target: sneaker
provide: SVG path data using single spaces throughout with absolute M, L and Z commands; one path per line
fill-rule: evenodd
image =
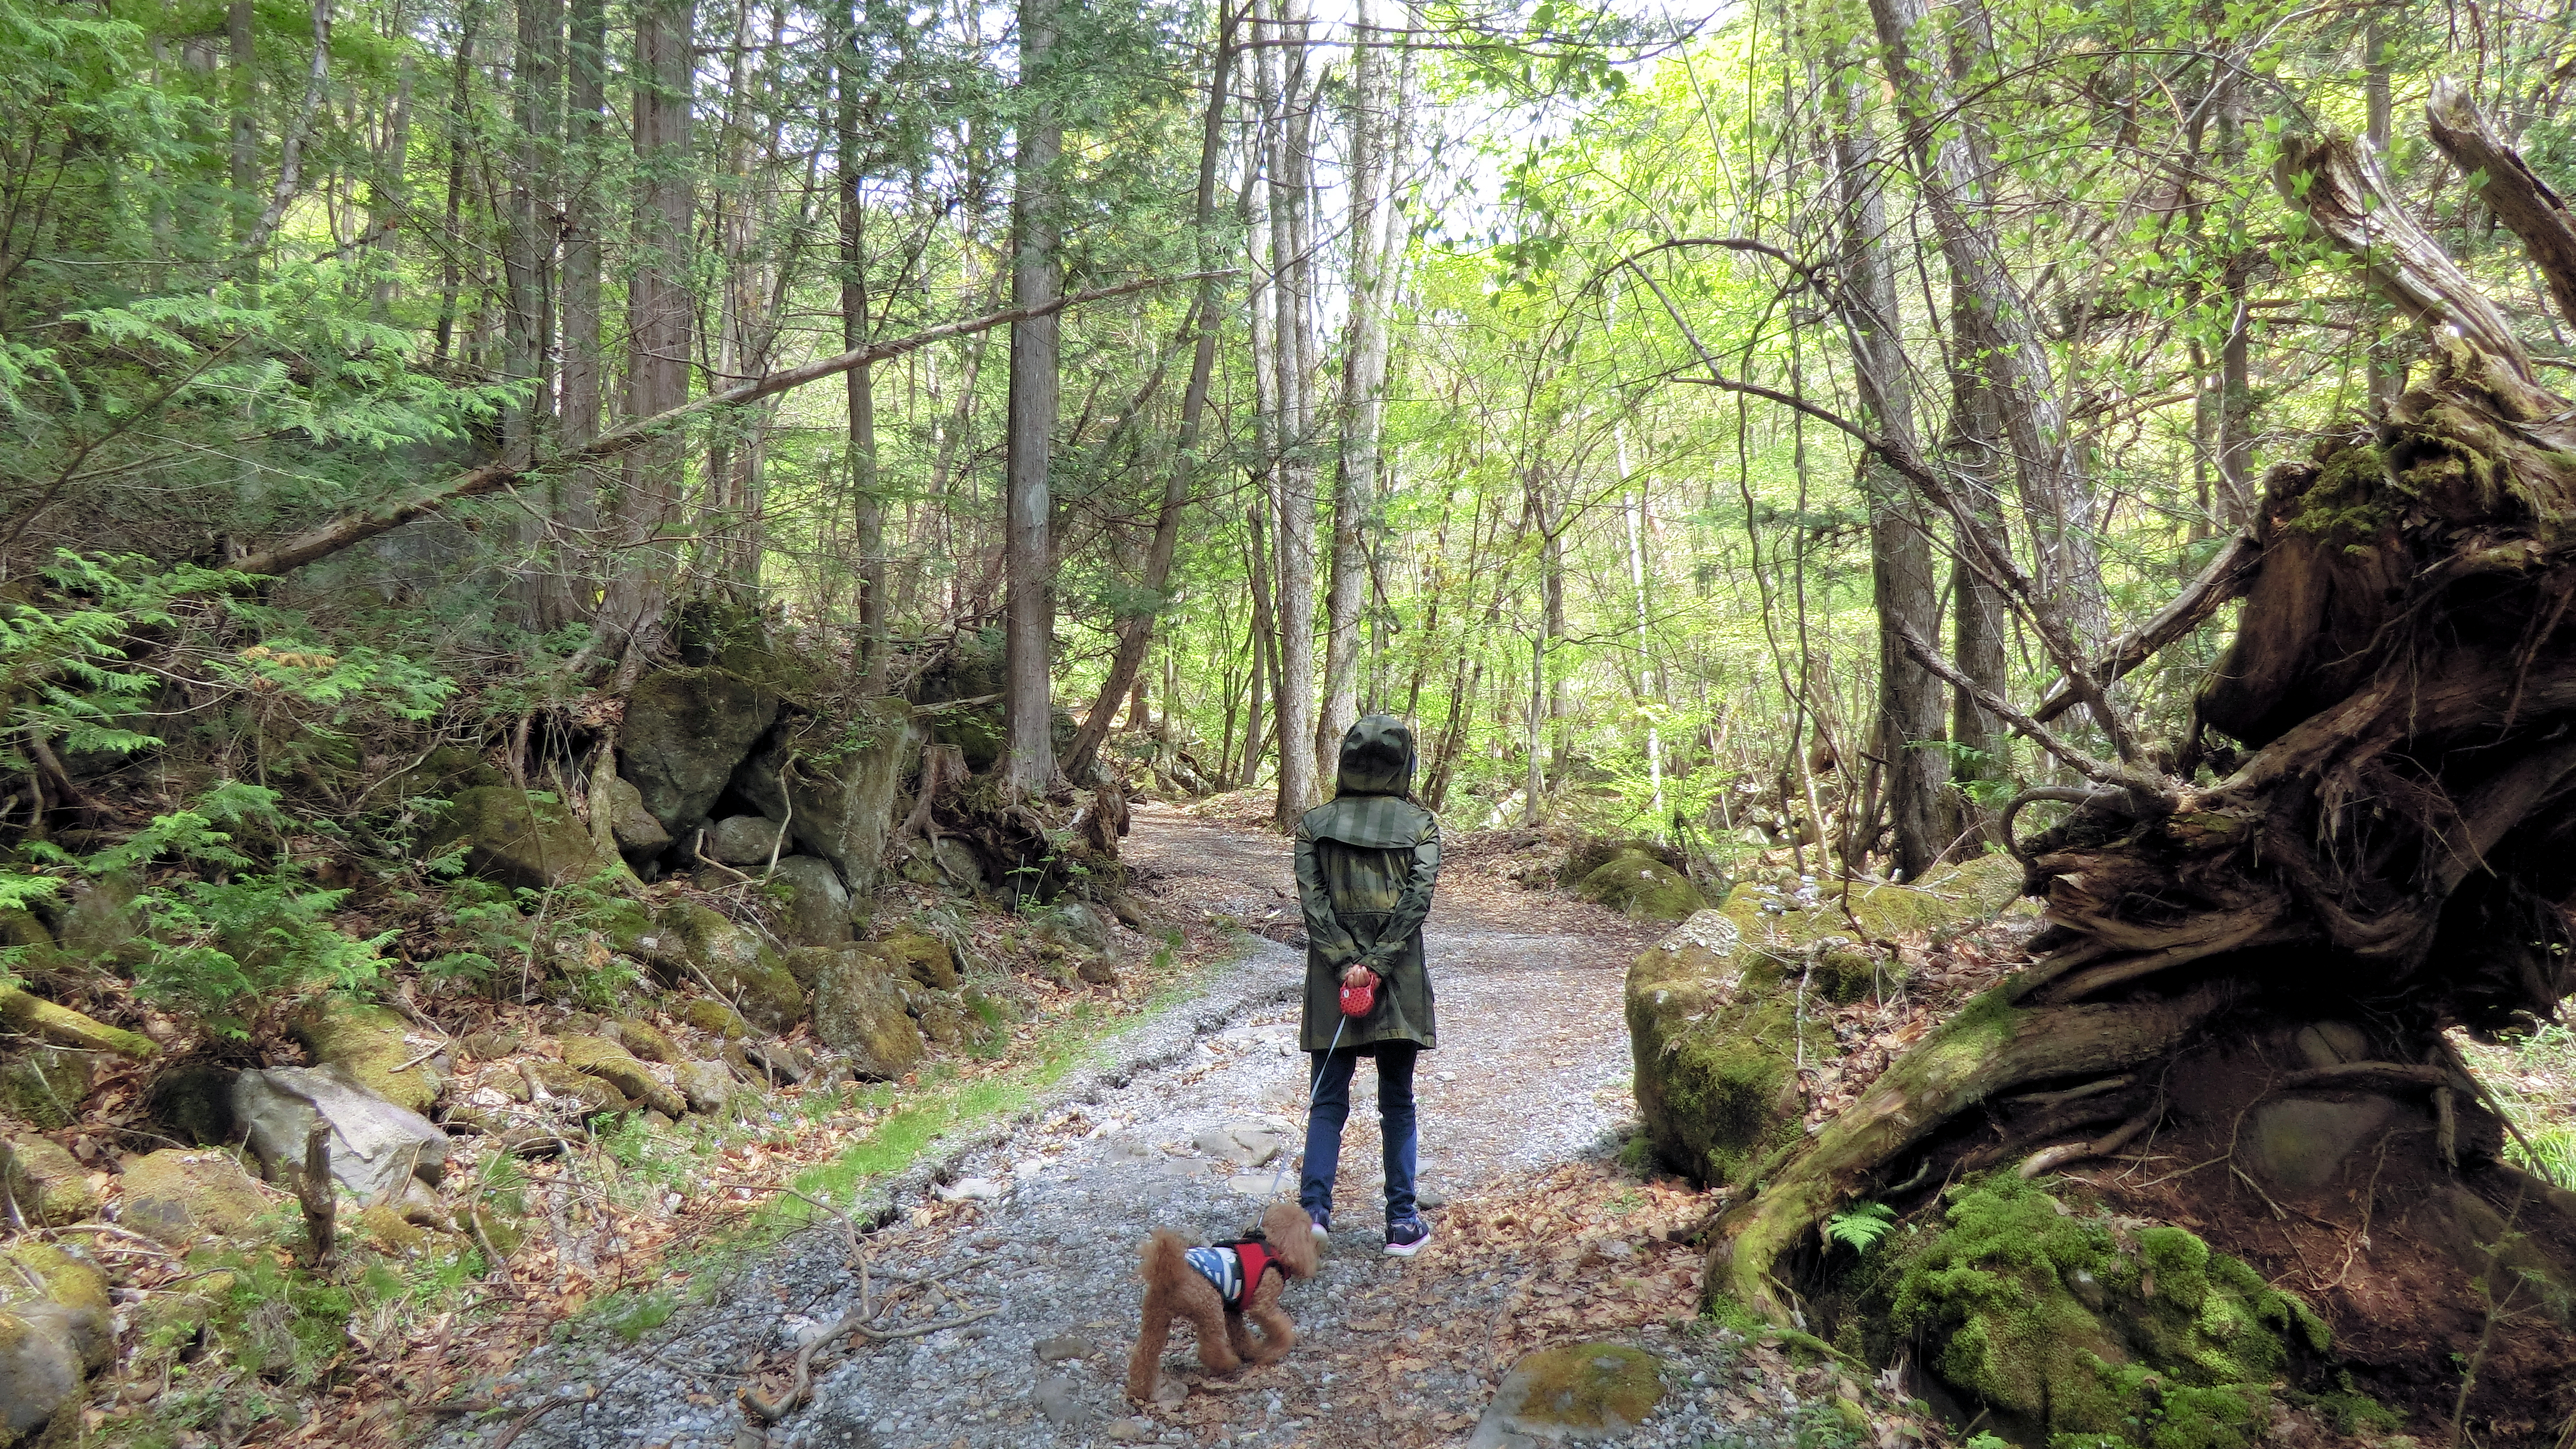
M 1312 1237 L 1320 1247 L 1327 1241 L 1329 1235 L 1330 1219 L 1328 1212 L 1310 1212 Z
M 1429 1226 L 1417 1216 L 1390 1223 L 1387 1229 L 1384 1252 L 1391 1256 L 1409 1257 L 1418 1252 L 1427 1242 L 1431 1235 Z

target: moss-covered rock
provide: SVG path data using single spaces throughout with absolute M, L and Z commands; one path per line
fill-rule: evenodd
M 1632 1346 L 1606 1342 L 1578 1342 L 1545 1349 L 1525 1356 L 1508 1371 L 1468 1442 L 1468 1449 L 1503 1449 L 1517 1444 L 1579 1442 L 1617 1437 L 1641 1424 L 1663 1397 L 1660 1362 L 1653 1354 Z
M 909 924 L 898 924 L 886 935 L 867 944 L 867 950 L 885 960 L 895 973 L 931 990 L 946 991 L 956 989 L 959 981 L 954 955 L 948 944 L 936 935 Z
M 561 802 L 505 785 L 470 788 L 455 795 L 426 841 L 427 853 L 438 856 L 461 842 L 466 848 L 466 866 L 476 874 L 520 888 L 544 889 L 578 883 L 624 867 L 615 855 L 602 855 L 591 835 Z
M 1627 979 L 1625 1004 L 1635 1067 L 1635 1091 L 1648 1143 L 1661 1162 L 1703 1184 L 1750 1186 L 1799 1138 L 1803 1103 L 1794 1077 L 1801 1015 L 1805 1017 L 1804 1055 L 1813 1063 L 1838 1050 L 1818 1011 L 1800 1011 L 1801 992 L 1826 1002 L 1859 1000 L 1895 969 L 1882 955 L 1854 947 L 1852 917 L 1874 938 L 1945 929 L 1991 918 L 2017 898 L 2022 874 L 2009 859 L 1989 856 L 1913 886 L 1882 885 L 1852 892 L 1849 918 L 1838 900 L 1805 909 L 1791 896 L 1739 884 L 1718 909 L 1697 912 L 1634 963 Z
M 96 1265 L 53 1244 L 24 1241 L 0 1253 L 8 1267 L 0 1272 L 0 1305 L 25 1317 L 50 1309 L 67 1332 L 84 1367 L 95 1372 L 115 1358 L 115 1329 L 106 1276 Z
M 737 1040 L 750 1034 L 749 1024 L 731 1006 L 711 998 L 697 997 L 688 1000 L 680 1009 L 681 1019 L 694 1029 L 712 1034 L 726 1040 Z
M 430 1241 L 430 1232 L 406 1220 L 400 1209 L 390 1204 L 373 1204 L 362 1209 L 356 1217 L 357 1235 L 366 1245 L 389 1256 L 402 1257 L 417 1252 Z
M 18 1048 L 0 1064 L 0 1111 L 41 1129 L 53 1130 L 71 1126 L 94 1081 L 91 1053 L 45 1046 Z
M 820 974 L 816 995 L 815 1032 L 825 1044 L 845 1054 L 854 1073 L 864 1078 L 896 1079 L 918 1064 L 923 1054 L 923 1037 L 907 1009 L 904 995 L 883 958 L 853 947 L 836 955 Z
M 1637 959 L 1627 982 L 1627 1013 L 1636 1068 L 1635 1091 L 1649 1142 L 1661 1161 L 1704 1185 L 1746 1185 L 1758 1179 L 1778 1154 L 1799 1140 L 1804 1101 L 1794 1075 L 1801 1018 L 1788 956 L 1764 950 L 1744 950 L 1732 924 L 1706 911 Z M 1805 1051 L 1813 1057 L 1831 1052 L 1834 1042 L 1819 1013 L 1806 1015 Z
M 2072 1208 L 2037 1185 L 2001 1174 L 1951 1190 L 1942 1228 L 1901 1257 L 1891 1311 L 1896 1332 L 1922 1335 L 1932 1368 L 1948 1383 L 1990 1407 L 2007 1427 L 2038 1437 L 2085 1435 L 2160 1449 L 2241 1449 L 2261 1439 L 2275 1385 L 2297 1381 L 2321 1363 L 2330 1341 L 2325 1324 L 2301 1300 L 2270 1288 L 2257 1272 L 2183 1229 Z
M 673 838 L 685 839 L 704 821 L 735 770 L 777 718 L 781 700 L 774 690 L 718 667 L 665 670 L 642 679 L 628 695 L 619 747 L 623 776 L 637 786 L 644 807 Z
M 656 927 L 674 937 L 691 970 L 687 974 L 730 1000 L 751 1025 L 770 1032 L 784 1032 L 806 1015 L 805 991 L 779 957 L 758 936 L 708 907 L 684 900 L 661 915 Z
M 766 889 L 783 898 L 773 926 L 781 940 L 791 946 L 816 946 L 838 948 L 851 940 L 852 899 L 831 863 L 817 856 L 797 855 L 780 859 Z
M 293 1026 L 292 1031 L 317 1063 L 338 1064 L 364 1088 L 414 1113 L 426 1113 L 438 1096 L 442 1080 L 423 1056 L 435 1041 L 416 1044 L 406 1039 L 404 1019 L 390 1009 L 327 996 Z
M 615 1085 L 607 1079 L 588 1074 L 562 1063 L 543 1061 L 524 1062 L 524 1070 L 552 1097 L 572 1102 L 578 1114 L 584 1117 L 632 1110 L 635 1104 Z
M 729 1068 L 721 1062 L 682 1062 L 675 1069 L 675 1083 L 691 1111 L 712 1115 L 725 1113 L 736 1094 L 739 1084 Z
M 666 1064 L 677 1064 L 686 1058 L 670 1037 L 651 1024 L 639 1019 L 629 1018 L 616 1023 L 615 1030 L 618 1041 L 632 1054 L 645 1061 Z
M 676 1119 L 688 1109 L 681 1095 L 652 1075 L 642 1062 L 616 1043 L 594 1036 L 570 1035 L 559 1038 L 565 1066 L 609 1083 L 629 1100 Z
M 39 1226 L 61 1226 L 86 1220 L 98 1212 L 103 1198 L 88 1173 L 70 1152 L 48 1139 L 29 1132 L 0 1139 L 0 1184 L 29 1223 Z
M 232 1236 L 245 1230 L 271 1205 L 256 1182 L 236 1159 L 224 1152 L 162 1149 L 131 1163 L 123 1174 L 118 1206 L 119 1223 L 175 1247 L 188 1245 L 205 1235 Z
M 902 779 L 913 770 L 924 737 L 907 702 L 895 696 L 861 700 L 845 717 L 801 719 L 779 732 L 782 736 L 743 764 L 732 781 L 734 789 L 773 817 L 787 819 L 796 846 L 833 864 L 850 892 L 865 897 L 880 883 L 886 846 L 895 827 Z
M 1575 890 L 1581 897 L 1639 918 L 1681 921 L 1708 905 L 1697 886 L 1681 871 L 1651 856 L 1636 852 L 1622 852 L 1584 877 Z
M 630 780 L 612 776 L 606 786 L 610 815 L 611 834 L 621 853 L 631 859 L 642 860 L 659 854 L 673 843 L 671 835 L 644 805 L 641 791 Z

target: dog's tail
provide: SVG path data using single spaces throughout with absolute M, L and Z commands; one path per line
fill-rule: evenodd
M 1147 1283 L 1178 1281 L 1170 1276 L 1187 1270 L 1186 1255 L 1188 1244 L 1179 1234 L 1167 1229 L 1156 1229 L 1141 1249 L 1141 1268 Z

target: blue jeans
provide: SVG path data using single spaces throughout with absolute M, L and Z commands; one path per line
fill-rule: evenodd
M 1416 1216 L 1417 1122 L 1413 1078 L 1418 1048 L 1410 1043 L 1385 1042 L 1371 1048 L 1376 1061 L 1387 1214 L 1390 1224 Z M 1350 1090 L 1358 1055 L 1347 1049 L 1330 1053 L 1310 1053 L 1318 1069 L 1309 1119 L 1300 1192 L 1300 1204 L 1319 1221 L 1330 1214 L 1343 1130 L 1350 1112 Z

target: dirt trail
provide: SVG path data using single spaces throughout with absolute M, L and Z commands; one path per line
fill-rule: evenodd
M 1227 1381 L 1201 1381 L 1185 1331 L 1167 1362 L 1192 1389 L 1186 1401 L 1138 1415 L 1119 1392 L 1137 1309 L 1136 1246 L 1157 1225 L 1200 1237 L 1229 1236 L 1253 1220 L 1273 1175 L 1301 1146 L 1307 1059 L 1294 1048 L 1301 953 L 1265 939 L 1207 982 L 1201 995 L 1113 1042 L 1104 1064 L 1010 1127 L 938 1165 L 934 1192 L 897 1200 L 905 1216 L 864 1240 L 870 1280 L 879 1296 L 905 1277 L 939 1280 L 878 1322 L 897 1329 L 990 1312 L 969 1325 L 823 1353 L 811 1403 L 767 1431 L 749 1427 L 734 1398 L 745 1382 L 781 1383 L 797 1342 L 859 1302 L 859 1278 L 841 1232 L 802 1234 L 633 1347 L 599 1332 L 531 1356 L 505 1394 L 586 1396 L 526 1425 L 519 1446 L 725 1445 L 731 1449 L 1046 1446 L 1115 1441 L 1210 1444 L 1435 1444 L 1459 1440 L 1520 1348 L 1608 1327 L 1673 1359 L 1675 1391 L 1634 1443 L 1781 1442 L 1796 1393 L 1738 1381 L 1740 1346 L 1687 1327 L 1697 1258 L 1655 1234 L 1695 1207 L 1677 1188 L 1626 1183 L 1606 1165 L 1615 1127 L 1632 1114 L 1620 993 L 1625 964 L 1653 931 L 1596 909 L 1482 880 L 1471 867 L 1446 877 L 1426 937 L 1444 1044 L 1420 1069 L 1423 1179 L 1435 1242 L 1412 1261 L 1383 1257 L 1373 1073 L 1362 1067 L 1344 1150 L 1337 1230 L 1318 1280 L 1292 1285 L 1286 1302 L 1304 1340 L 1289 1361 Z M 1282 936 L 1297 916 L 1285 842 L 1151 806 L 1140 810 L 1127 852 L 1162 913 L 1224 914 Z M 445 1442 L 488 1445 L 499 1431 L 486 1427 Z M 1589 1285 L 1616 1283 L 1624 1298 L 1604 1304 Z

